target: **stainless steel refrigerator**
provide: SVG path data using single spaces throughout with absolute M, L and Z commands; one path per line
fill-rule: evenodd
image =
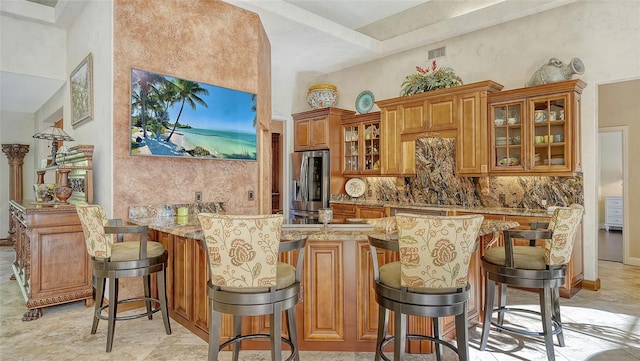
M 330 189 L 330 179 L 329 150 L 312 151 L 296 152 L 292 153 L 292 172 L 293 176 L 292 183 L 292 202 L 290 212 L 290 218 L 294 220 L 298 223 L 318 223 L 318 209 L 329 207 Z

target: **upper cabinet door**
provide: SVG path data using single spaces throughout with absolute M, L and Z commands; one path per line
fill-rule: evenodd
M 343 141 L 342 154 L 342 168 L 344 176 L 355 175 L 379 175 L 381 167 L 381 155 L 382 151 L 381 136 L 380 112 L 362 114 L 343 117 L 342 132 Z
M 581 171 L 580 140 L 580 115 L 581 93 L 586 85 L 581 79 L 511 90 L 492 94 L 489 99 L 490 155 L 490 175 L 531 175 L 572 176 Z

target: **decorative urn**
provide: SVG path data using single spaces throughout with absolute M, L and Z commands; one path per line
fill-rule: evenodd
M 565 64 L 560 60 L 554 57 L 555 58 L 550 58 L 548 62 L 540 67 L 532 76 L 529 81 L 525 85 L 526 87 L 551 83 L 568 80 L 572 78 L 574 74 L 582 75 L 585 70 L 584 63 L 579 58 L 573 57 L 570 62 Z
M 309 87 L 307 94 L 307 100 L 312 109 L 316 109 L 334 106 L 336 104 L 337 96 L 337 87 L 333 85 L 329 84 L 317 84 Z

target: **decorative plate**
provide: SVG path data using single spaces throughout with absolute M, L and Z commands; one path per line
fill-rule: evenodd
M 365 191 L 366 186 L 364 181 L 358 178 L 351 178 L 346 182 L 345 186 L 345 190 L 348 195 L 352 197 L 359 197 L 363 195 Z
M 363 114 L 368 113 L 372 108 L 374 104 L 374 96 L 371 91 L 365 90 L 358 95 L 356 99 L 355 106 L 358 113 Z

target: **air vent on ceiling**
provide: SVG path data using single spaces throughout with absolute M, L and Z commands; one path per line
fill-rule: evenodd
M 433 49 L 428 51 L 428 59 L 433 59 L 441 57 L 444 57 L 446 54 L 446 47 L 439 47 L 441 48 Z

